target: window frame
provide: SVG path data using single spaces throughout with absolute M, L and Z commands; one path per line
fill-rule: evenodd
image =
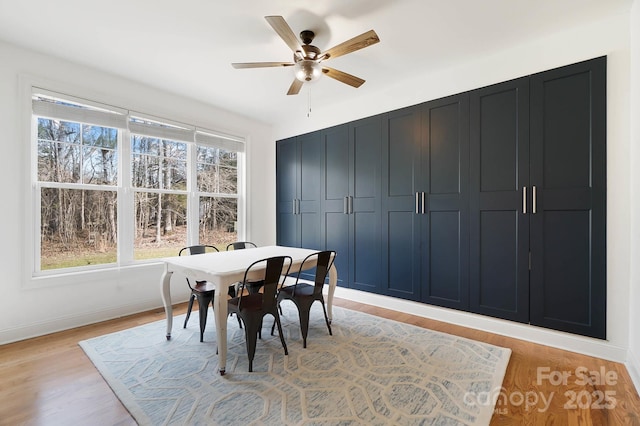
M 185 128 L 193 134 L 192 140 L 165 139 L 187 143 L 186 169 L 187 181 L 186 190 L 170 190 L 174 194 L 179 193 L 187 196 L 187 245 L 197 244 L 199 239 L 199 203 L 201 197 L 222 198 L 232 198 L 237 200 L 237 239 L 244 239 L 246 230 L 245 198 L 246 160 L 246 138 L 210 129 L 215 126 L 202 126 L 190 125 L 119 107 L 112 107 L 119 111 L 126 111 L 126 127 L 118 127 L 117 147 L 116 151 L 118 159 L 117 172 L 117 185 L 110 185 L 40 181 L 38 174 L 38 117 L 47 117 L 34 111 L 31 98 L 37 93 L 54 94 L 60 98 L 71 101 L 82 101 L 92 107 L 101 107 L 112 108 L 109 103 L 98 101 L 96 96 L 87 96 L 77 95 L 78 90 L 42 89 L 43 85 L 21 77 L 24 81 L 22 85 L 25 120 L 30 123 L 25 128 L 25 140 L 29 142 L 29 156 L 28 179 L 31 197 L 27 197 L 27 234 L 28 242 L 25 249 L 24 263 L 33 282 L 46 278 L 53 278 L 52 282 L 63 282 L 65 277 L 91 274 L 96 272 L 105 273 L 128 267 L 137 267 L 149 264 L 159 264 L 159 259 L 134 259 L 135 224 L 133 222 L 135 192 L 160 193 L 166 190 L 140 187 L 134 186 L 132 180 L 132 132 L 129 125 L 131 117 L 151 118 L 160 122 Z M 50 187 L 82 190 L 115 191 L 117 199 L 117 261 L 113 263 L 54 269 L 41 270 L 41 190 Z M 237 186 L 235 194 L 198 191 L 197 182 L 197 146 L 210 146 L 237 152 Z M 227 148 L 211 143 L 212 137 L 228 141 Z M 89 124 L 84 122 L 63 118 L 60 120 Z M 239 148 L 234 150 L 228 147 Z

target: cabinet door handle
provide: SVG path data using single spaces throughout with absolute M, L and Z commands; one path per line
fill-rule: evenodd
M 295 215 L 297 214 L 297 199 L 294 198 L 292 201 L 292 214 Z
M 348 214 L 348 198 L 346 195 L 343 199 L 343 212 L 344 214 Z
M 419 192 L 416 192 L 415 195 L 415 212 L 416 214 L 420 214 L 419 207 Z
M 536 185 L 532 186 L 532 214 L 536 214 L 537 212 L 537 196 Z
M 348 199 L 349 200 L 348 207 L 349 214 L 353 214 L 353 197 L 351 196 L 349 196 Z
M 525 185 L 523 188 L 522 208 L 522 213 L 525 214 L 527 213 L 526 209 L 527 201 L 526 197 L 527 198 L 526 194 L 527 190 Z
M 426 214 L 425 205 L 425 196 L 426 198 L 425 192 L 422 192 L 421 195 L 421 206 L 422 214 Z

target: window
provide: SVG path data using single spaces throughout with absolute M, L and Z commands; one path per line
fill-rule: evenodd
M 223 140 L 203 133 L 197 133 L 197 140 L 208 143 L 197 146 L 197 188 L 199 220 L 199 240 L 204 243 L 214 244 L 218 241 L 225 241 L 227 244 L 237 240 L 238 220 L 238 198 L 233 195 L 238 193 L 238 152 Z
M 239 237 L 238 210 L 240 168 L 244 145 L 241 139 L 129 111 L 33 88 L 33 131 L 37 154 L 35 178 L 36 224 L 38 229 L 33 272 L 37 274 L 128 264 L 137 261 L 175 255 L 182 246 L 199 243 L 216 245 L 222 248 Z

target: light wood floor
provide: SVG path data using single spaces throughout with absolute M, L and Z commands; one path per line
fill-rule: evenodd
M 507 403 L 498 402 L 491 425 L 640 425 L 640 399 L 626 371 L 624 365 L 531 343 L 345 300 L 336 298 L 335 305 L 509 348 L 513 351 L 503 384 Z M 0 347 L 0 425 L 128 425 L 136 424 L 78 345 L 78 341 L 165 318 L 163 308 L 148 312 L 6 345 Z M 581 385 L 583 374 L 575 372 L 578 367 L 605 373 L 605 380 Z M 562 372 L 570 372 L 573 376 L 567 377 L 566 384 L 553 384 Z M 186 303 L 175 306 L 174 314 L 186 312 Z M 538 368 L 544 369 L 550 379 L 539 377 Z M 595 374 L 586 374 L 595 382 Z M 566 408 L 567 404 L 576 408 Z

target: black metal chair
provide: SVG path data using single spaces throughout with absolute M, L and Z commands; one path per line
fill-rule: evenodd
M 234 249 L 232 250 L 237 250 L 251 248 L 255 248 L 258 246 L 257 245 L 251 242 L 245 241 L 237 241 L 227 245 L 226 250 L 227 251 L 228 251 L 232 248 Z
M 226 251 L 235 250 L 240 250 L 244 249 L 257 248 L 257 246 L 255 243 L 247 241 L 237 241 L 227 245 Z M 262 285 L 260 281 L 250 282 L 246 283 L 246 287 L 247 291 L 251 294 L 259 292 Z M 236 283 L 236 285 L 232 288 L 237 289 L 240 283 Z
M 196 281 L 194 286 L 187 277 L 187 282 L 191 291 L 191 295 L 189 301 L 188 308 L 183 327 L 186 328 L 193 306 L 194 300 L 198 299 L 200 327 L 200 342 L 203 342 L 203 336 L 206 324 L 209 303 L 213 306 L 213 302 L 215 294 L 215 287 L 212 283 L 205 281 Z M 182 248 L 179 252 L 179 256 L 186 255 L 197 255 L 209 252 L 220 252 L 215 246 L 209 245 L 195 245 Z M 230 296 L 235 296 L 235 291 L 230 287 Z
M 312 305 L 316 300 L 322 304 L 326 325 L 331 336 L 332 332 L 326 309 L 322 290 L 329 270 L 333 264 L 336 255 L 335 251 L 328 250 L 311 254 L 304 259 L 301 265 L 294 285 L 282 287 L 279 292 L 277 298 L 278 308 L 283 300 L 291 300 L 297 306 L 303 340 L 303 347 L 306 348 L 309 323 L 310 310 Z M 308 284 L 300 281 L 300 276 L 305 267 L 305 263 L 309 262 L 313 257 L 317 257 L 317 264 L 315 270 L 315 277 L 313 285 Z M 272 328 L 272 332 L 275 325 Z
M 235 313 L 244 324 L 247 352 L 249 363 L 249 372 L 253 372 L 253 362 L 258 336 L 260 339 L 264 315 L 271 314 L 275 320 L 271 332 L 272 336 L 275 325 L 277 325 L 285 356 L 289 353 L 284 338 L 277 306 L 277 298 L 278 290 L 282 286 L 281 277 L 288 275 L 292 262 L 292 258 L 288 256 L 277 256 L 259 260 L 251 264 L 246 270 L 240 286 L 239 295 L 228 301 L 229 313 Z M 248 280 L 257 267 L 265 267 L 262 283 L 262 292 L 250 294 L 244 291 Z

